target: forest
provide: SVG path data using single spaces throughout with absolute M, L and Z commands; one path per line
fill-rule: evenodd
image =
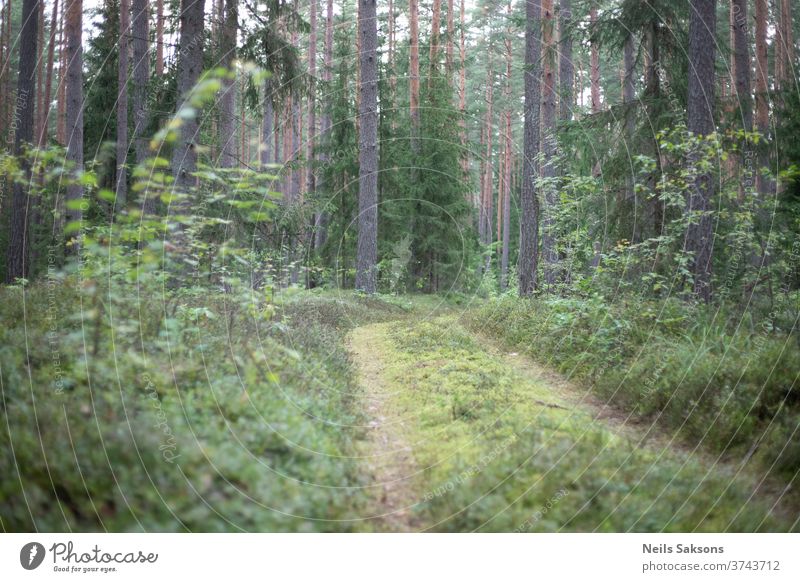
M 421 532 L 800 532 L 800 140 L 797 3 L 789 0 L 4 0 L 0 2 L 0 273 L 0 525 L 5 532 Z

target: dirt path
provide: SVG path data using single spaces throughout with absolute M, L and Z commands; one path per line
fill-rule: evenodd
M 367 467 L 374 483 L 381 486 L 372 488 L 378 517 L 378 529 L 397 532 L 419 531 L 420 525 L 413 515 L 413 507 L 420 500 L 410 484 L 410 479 L 417 471 L 411 449 L 406 440 L 407 426 L 392 412 L 389 389 L 384 382 L 382 357 L 385 353 L 385 323 L 356 328 L 349 337 L 349 347 L 359 371 L 359 376 L 363 391 L 363 408 L 369 419 L 369 427 L 365 453 Z
M 363 410 L 370 426 L 361 448 L 365 471 L 371 478 L 376 530 L 386 531 L 519 531 L 523 523 L 533 531 L 729 531 L 782 530 L 791 520 L 782 504 L 783 491 L 770 491 L 752 475 L 701 450 L 688 450 L 632 415 L 624 414 L 557 374 L 487 338 L 467 331 L 452 313 L 363 326 L 352 331 L 347 344 L 359 372 Z M 531 509 L 554 505 L 547 525 L 530 520 Z

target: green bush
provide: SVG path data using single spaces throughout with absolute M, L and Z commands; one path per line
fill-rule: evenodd
M 398 309 L 374 299 L 300 294 L 280 304 L 263 301 L 256 307 L 235 293 L 214 295 L 183 290 L 173 296 L 147 291 L 138 301 L 107 301 L 109 294 L 84 282 L 80 288 L 68 279 L 58 284 L 0 288 L 0 364 L 4 429 L 0 433 L 0 516 L 7 531 L 238 531 L 340 531 L 361 527 L 351 518 L 367 506 L 361 479 L 353 459 L 359 423 L 351 365 L 341 339 L 351 325 L 396 315 Z

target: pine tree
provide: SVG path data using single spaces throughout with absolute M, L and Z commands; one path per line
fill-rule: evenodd
M 715 52 L 716 0 L 691 0 L 689 42 L 688 101 L 688 131 L 697 136 L 708 136 L 714 132 Z M 685 248 L 692 254 L 691 268 L 694 278 L 694 294 L 707 304 L 712 298 L 711 280 L 712 266 L 713 225 L 709 212 L 714 191 L 714 186 L 710 171 L 694 167 L 694 180 L 690 187 L 688 198 L 687 212 L 700 214 L 699 218 L 691 221 L 686 234 Z
M 37 45 L 38 9 L 40 0 L 24 0 L 22 7 L 22 27 L 20 32 L 16 110 L 15 155 L 20 156 L 23 170 L 30 176 L 29 162 L 25 156 L 25 150 L 32 145 L 34 133 L 34 115 Z M 28 259 L 29 237 L 28 227 L 30 210 L 28 193 L 24 184 L 17 181 L 13 186 L 6 278 L 6 282 L 10 283 L 19 278 L 27 277 L 29 269 Z
M 128 149 L 128 40 L 131 34 L 130 25 L 130 8 L 128 0 L 120 0 L 120 23 L 119 38 L 117 118 L 116 155 L 116 210 L 125 209 L 127 196 L 127 177 L 126 166 Z
M 539 113 L 541 96 L 539 67 L 540 63 L 540 22 L 541 8 L 539 0 L 527 0 L 526 5 L 525 55 L 524 82 L 525 90 L 523 148 L 523 161 L 521 195 L 520 245 L 519 258 L 519 294 L 525 297 L 531 296 L 537 289 L 539 225 L 539 204 L 536 189 L 536 162 L 539 152 L 540 130 L 540 118 Z
M 360 68 L 361 74 L 359 114 L 359 209 L 356 277 L 355 288 L 367 293 L 375 293 L 377 289 L 377 265 L 378 191 L 377 187 L 378 173 L 378 117 L 377 104 L 378 84 L 377 19 L 376 0 L 359 0 L 360 5 L 359 18 L 359 34 L 361 38 Z
M 67 5 L 65 25 L 66 52 L 66 92 L 65 121 L 67 145 L 67 161 L 72 164 L 75 173 L 66 190 L 67 212 L 67 222 L 71 225 L 79 225 L 83 217 L 81 206 L 77 203 L 83 196 L 83 187 L 78 178 L 83 168 L 83 149 L 84 145 L 83 134 L 84 121 L 83 98 L 83 60 L 82 39 L 83 15 L 82 0 L 73 0 Z M 74 239 L 68 247 L 68 252 L 76 252 L 79 247 Z

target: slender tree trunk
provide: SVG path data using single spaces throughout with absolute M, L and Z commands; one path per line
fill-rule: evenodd
M 181 109 L 199 79 L 203 64 L 204 10 L 204 0 L 181 0 L 180 13 L 180 33 L 177 72 L 177 92 L 178 96 L 177 109 Z M 179 135 L 174 148 L 172 158 L 172 168 L 175 175 L 175 188 L 179 191 L 188 189 L 196 183 L 192 174 L 196 171 L 197 151 L 196 145 L 199 133 L 199 125 L 196 115 L 183 120 Z M 188 200 L 178 207 L 188 207 Z
M 265 170 L 272 160 L 273 128 L 274 113 L 273 98 L 273 79 L 269 78 L 264 81 L 264 112 L 262 122 L 260 161 L 261 169 Z
M 751 92 L 751 69 L 748 34 L 748 4 L 747 0 L 732 0 L 732 30 L 734 53 L 733 57 L 736 101 L 739 107 L 743 127 L 747 132 L 752 131 L 753 123 L 753 112 Z
M 560 0 L 559 15 L 559 41 L 560 47 L 559 70 L 559 118 L 566 121 L 572 119 L 573 102 L 574 68 L 572 53 L 572 37 L 570 29 L 572 18 L 571 0 Z
M 505 138 L 503 204 L 502 222 L 503 226 L 501 266 L 501 289 L 505 290 L 508 285 L 508 272 L 510 248 L 510 225 L 512 156 L 512 135 L 511 120 L 512 116 L 511 91 L 512 56 L 511 31 L 509 27 L 505 41 L 506 47 L 506 68 L 505 99 L 506 104 L 505 119 Z M 510 22 L 512 6 L 509 1 L 508 10 L 509 22 Z
M 490 45 L 488 52 L 488 60 L 486 90 L 486 97 L 487 107 L 485 121 L 486 144 L 484 184 L 483 214 L 485 222 L 484 227 L 484 244 L 489 245 L 492 241 L 492 215 L 494 190 L 493 185 L 493 81 L 494 77 L 491 57 L 492 49 Z M 486 258 L 485 270 L 488 272 L 491 267 L 491 253 L 487 253 Z
M 412 149 L 415 153 L 418 152 L 419 127 L 420 123 L 419 113 L 420 91 L 419 60 L 419 36 L 418 13 L 418 0 L 409 0 L 410 20 L 410 54 L 409 71 L 410 93 L 410 108 Z
M 147 134 L 147 130 L 150 123 L 150 113 L 147 101 L 147 90 L 150 78 L 150 66 L 148 0 L 132 0 L 132 17 L 131 21 L 132 39 L 132 90 L 133 130 L 132 139 L 134 148 L 136 163 L 141 165 L 148 157 L 149 142 Z M 156 200 L 145 192 L 143 194 L 142 211 L 146 214 L 156 214 Z
M 716 0 L 691 0 L 691 9 L 689 40 L 688 107 L 688 129 L 693 135 L 706 136 L 715 132 L 714 113 L 715 70 L 714 66 L 715 52 Z M 712 268 L 713 224 L 709 214 L 714 187 L 710 171 L 695 169 L 694 181 L 690 188 L 687 211 L 691 213 L 701 213 L 699 220 L 693 220 L 687 229 L 685 247 L 693 255 L 691 267 L 694 277 L 694 294 L 707 304 L 712 298 L 711 279 Z M 698 160 L 692 159 L 689 164 L 695 164 Z
M 635 100 L 635 87 L 634 83 L 635 73 L 634 39 L 632 34 L 628 34 L 623 49 L 623 71 L 622 88 L 623 102 L 626 107 L 624 112 L 625 118 L 625 138 L 627 142 L 627 149 L 630 156 L 635 155 L 635 150 L 633 142 L 635 135 L 635 122 L 633 104 Z M 627 175 L 626 180 L 625 199 L 629 201 L 635 199 L 635 194 L 634 181 L 632 175 Z M 637 241 L 638 233 L 634 232 L 631 236 L 631 240 Z
M 756 55 L 755 110 L 755 121 L 757 131 L 766 139 L 769 135 L 769 119 L 768 52 L 767 37 L 768 7 L 767 0 L 755 0 L 755 37 Z M 758 193 L 763 198 L 768 194 L 770 181 L 761 176 L 761 172 L 757 172 L 756 178 Z M 763 167 L 769 166 L 768 152 L 762 145 L 759 155 L 759 165 Z
M 446 68 L 448 81 L 452 82 L 453 69 L 454 63 L 454 4 L 453 0 L 447 0 L 447 32 L 446 55 Z
M 126 207 L 127 199 L 127 175 L 126 168 L 128 148 L 128 41 L 131 35 L 130 22 L 131 14 L 129 0 L 120 0 L 120 20 L 119 43 L 118 72 L 117 123 L 116 156 L 117 165 L 115 210 L 119 212 Z
M 529 0 L 526 6 L 524 89 L 525 93 L 524 110 L 522 182 L 521 188 L 520 244 L 519 255 L 519 292 L 521 296 L 530 297 L 537 289 L 539 230 L 539 203 L 536 188 L 537 171 L 536 162 L 539 154 L 540 136 L 540 104 L 541 96 L 540 73 L 540 33 L 541 3 L 537 0 Z
M 34 127 L 34 117 L 38 24 L 37 14 L 40 0 L 23 0 L 19 50 L 17 94 L 14 103 L 14 116 L 16 124 L 15 141 L 15 154 L 20 157 L 22 168 L 30 179 L 30 165 L 28 159 L 23 156 L 25 149 L 33 143 Z M 30 200 L 24 184 L 17 181 L 13 184 L 7 264 L 6 282 L 11 283 L 16 279 L 27 277 L 29 270 L 28 252 Z
M 68 7 L 66 4 L 62 10 L 61 23 L 59 35 L 59 82 L 57 94 L 57 102 L 56 139 L 59 144 L 66 145 L 66 83 L 67 56 L 65 32 L 66 24 L 66 14 Z
M 310 10 L 310 28 L 308 61 L 310 82 L 308 101 L 308 108 L 307 155 L 306 153 L 308 171 L 307 188 L 308 194 L 313 196 L 316 188 L 314 161 L 316 143 L 316 79 L 317 69 L 316 65 L 317 53 L 317 4 L 319 0 L 310 0 L 311 5 Z
M 34 135 L 36 144 L 38 145 L 38 138 L 41 134 L 41 130 L 44 118 L 43 111 L 44 110 L 43 99 L 44 65 L 45 67 L 44 50 L 44 0 L 42 0 L 38 3 L 37 16 L 37 29 L 38 33 L 36 62 L 37 70 L 36 99 L 35 122 Z
M 10 49 L 6 34 L 7 23 L 9 19 L 6 8 L 10 8 L 10 0 L 6 0 L 5 4 L 0 4 L 0 136 L 4 136 L 7 141 L 11 137 L 5 135 L 8 126 L 7 121 L 7 111 L 9 106 L 7 94 L 8 82 L 10 75 Z M 2 215 L 3 208 L 2 201 L 0 201 L 0 215 Z
M 56 32 L 58 25 L 58 12 L 59 0 L 54 0 L 49 35 L 47 64 L 47 68 L 44 92 L 44 116 L 41 131 L 38 137 L 39 146 L 41 147 L 46 143 L 48 130 L 52 90 L 56 37 Z
M 429 57 L 429 66 L 428 89 L 430 90 L 435 77 L 438 73 L 439 48 L 441 24 L 441 0 L 433 0 Z
M 542 43 L 543 47 L 542 102 L 542 148 L 543 152 L 542 177 L 549 180 L 544 188 L 546 211 L 544 215 L 543 250 L 545 281 L 549 287 L 556 283 L 558 276 L 558 255 L 555 217 L 558 209 L 558 192 L 553 180 L 556 176 L 556 137 L 555 132 L 556 112 L 554 68 L 556 58 L 553 36 L 554 23 L 553 12 L 553 0 L 543 0 L 541 4 L 542 8 Z
M 465 31 L 466 26 L 465 15 L 465 0 L 460 0 L 460 56 L 459 90 L 460 134 L 460 139 L 462 150 L 462 170 L 465 176 L 469 173 L 469 160 L 467 144 L 466 115 L 466 54 Z
M 159 79 L 164 73 L 164 43 L 163 39 L 164 35 L 164 0 L 156 0 L 156 49 L 155 72 L 156 75 Z
M 237 87 L 234 63 L 236 56 L 236 39 L 238 27 L 238 0 L 225 0 L 225 14 L 223 20 L 220 47 L 220 66 L 226 69 L 228 73 L 223 81 L 221 90 L 219 122 L 218 121 L 220 146 L 221 150 L 219 164 L 223 168 L 232 168 L 236 166 L 236 142 L 235 138 L 236 100 Z M 241 151 L 242 157 L 245 151 Z
M 590 50 L 590 64 L 591 102 L 592 112 L 597 114 L 601 109 L 600 84 L 600 67 L 599 48 L 597 42 L 592 42 Z M 593 1 L 590 10 L 590 22 L 593 26 L 597 21 L 597 6 Z
M 378 122 L 377 99 L 378 88 L 377 51 L 377 17 L 376 0 L 359 0 L 361 7 L 359 23 L 359 33 L 362 38 L 360 59 L 362 95 L 359 112 L 360 123 L 359 140 L 359 222 L 357 252 L 356 289 L 369 293 L 375 293 L 377 289 L 377 248 L 378 205 L 377 195 L 378 149 L 377 136 Z
M 325 31 L 324 63 L 323 78 L 325 82 L 326 90 L 330 91 L 330 85 L 332 77 L 333 55 L 333 0 L 327 0 Z M 323 211 L 318 213 L 314 243 L 315 249 L 319 250 L 324 246 L 327 240 L 327 227 L 329 220 L 327 212 Z M 324 139 L 330 139 L 331 120 L 327 110 L 322 114 L 321 123 L 321 133 Z M 324 161 L 328 161 L 328 155 L 324 153 Z M 331 189 L 326 187 L 329 194 Z
M 67 146 L 66 160 L 73 165 L 73 177 L 66 189 L 66 200 L 73 203 L 83 197 L 83 187 L 76 177 L 83 169 L 83 85 L 82 62 L 82 25 L 83 19 L 82 0 L 72 0 L 67 6 L 65 26 L 66 48 L 66 109 L 65 113 Z M 67 210 L 67 222 L 71 224 L 80 223 L 83 217 L 80 206 L 73 204 Z M 72 244 L 67 247 L 68 252 L 77 252 L 79 236 L 75 236 Z

